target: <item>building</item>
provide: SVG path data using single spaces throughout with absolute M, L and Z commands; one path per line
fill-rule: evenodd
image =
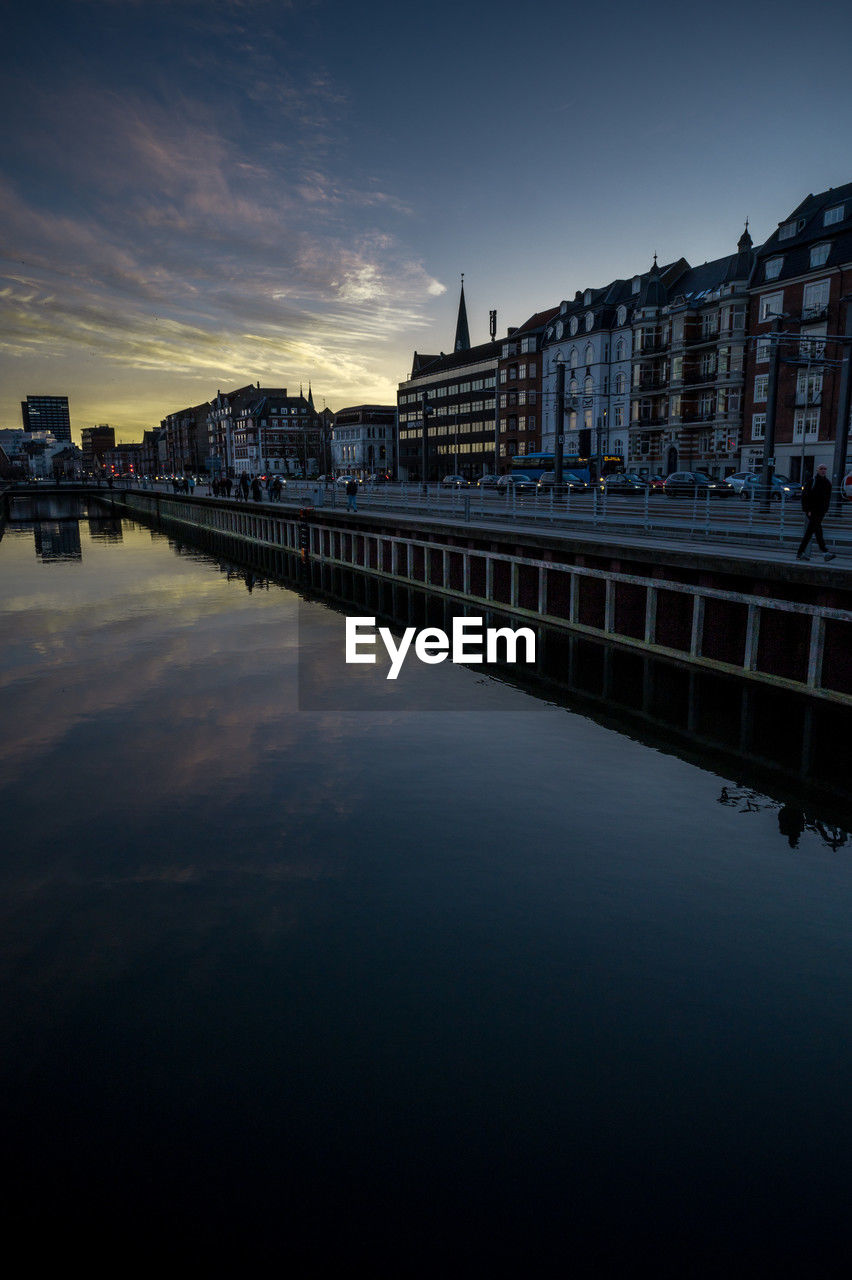
M 58 442 L 71 443 L 71 433 L 69 401 L 67 396 L 39 396 L 27 396 L 26 400 L 21 402 L 23 431 L 35 433 L 50 432 Z
M 497 472 L 507 471 L 512 457 L 539 452 L 542 447 L 542 345 L 547 323 L 557 315 L 558 307 L 535 314 L 517 329 L 510 329 L 502 343 L 498 363 L 498 395 L 499 451 Z
M 658 301 L 668 282 L 673 282 L 689 268 L 685 258 L 670 264 L 626 279 L 617 279 L 601 288 L 578 290 L 572 301 L 562 301 L 555 317 L 547 324 L 543 338 L 542 405 L 542 449 L 554 454 L 561 407 L 564 458 L 584 460 L 596 474 L 625 465 L 630 451 L 634 342 L 634 325 L 638 311 L 650 301 Z M 665 420 L 665 407 L 648 402 L 648 412 L 653 408 L 658 426 Z M 563 378 L 563 404 L 559 400 L 560 364 Z M 645 353 L 650 354 L 650 338 Z
M 171 475 L 196 474 L 205 469 L 208 452 L 208 419 L 210 408 L 209 401 L 168 414 L 161 422 L 160 427 L 163 434 L 166 472 Z
M 340 410 L 334 417 L 331 440 L 331 458 L 334 475 L 351 474 L 362 479 L 377 472 L 395 474 L 394 452 L 397 410 L 395 406 L 360 405 Z
M 470 479 L 496 471 L 498 460 L 498 426 L 496 404 L 497 369 L 503 343 L 493 341 L 474 347 L 470 345 L 464 290 L 462 282 L 454 348 L 452 354 L 426 355 L 415 352 L 410 378 L 398 385 L 398 466 L 400 479 L 435 481 L 447 473 L 461 474 Z M 424 435 L 423 431 L 424 407 L 427 420 L 425 478 L 423 473 Z
M 316 411 L 310 386 L 308 395 L 289 396 L 286 389 L 268 390 L 256 387 L 253 395 L 231 418 L 233 471 L 236 476 L 246 472 L 250 476 L 278 472 L 292 476 L 317 476 L 328 457 L 328 443 L 325 439 L 320 416 Z
M 69 442 L 57 440 L 50 431 L 27 432 L 22 429 L 2 429 L 0 433 L 0 442 L 14 471 L 29 478 L 52 479 L 58 477 L 76 478 L 80 473 L 83 457 L 78 447 Z
M 92 427 L 82 429 L 82 463 L 84 475 L 96 476 L 102 469 L 104 464 L 104 455 L 115 447 L 115 429 L 105 423 Z
M 104 464 L 108 474 L 114 476 L 128 476 L 139 477 L 142 473 L 142 447 L 141 443 L 118 443 L 111 450 L 107 450 L 104 455 Z
M 757 467 L 766 449 L 776 470 L 796 481 L 813 473 L 817 465 L 825 461 L 836 485 L 846 473 L 850 415 L 850 382 L 848 366 L 852 344 L 852 183 L 805 198 L 779 225 L 759 251 L 749 299 L 749 332 L 751 336 L 745 399 L 746 437 L 743 450 L 743 467 Z

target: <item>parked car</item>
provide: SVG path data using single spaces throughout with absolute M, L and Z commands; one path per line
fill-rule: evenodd
M 775 474 L 772 479 L 769 495 L 771 501 L 778 502 L 801 499 L 803 488 L 801 483 L 790 481 L 786 476 Z M 744 501 L 759 500 L 765 496 L 766 490 L 761 484 L 761 477 L 757 475 L 750 475 L 740 488 L 739 498 Z
M 642 481 L 635 477 L 620 473 L 615 473 L 599 478 L 598 487 L 601 493 L 607 496 L 627 496 L 644 497 L 647 492 L 647 487 Z
M 651 494 L 656 494 L 663 495 L 665 492 L 665 478 L 661 473 L 648 477 L 648 485 Z
M 733 497 L 734 490 L 724 481 L 712 478 L 701 472 L 689 472 L 683 471 L 671 474 L 665 481 L 665 494 L 671 498 L 680 497 L 704 499 L 708 497 Z
M 555 496 L 568 494 L 587 493 L 592 489 L 589 483 L 574 473 L 569 471 L 564 472 L 561 488 L 555 489 L 555 471 L 547 471 L 542 473 L 537 485 L 537 492 L 547 497 L 552 491 Z
M 439 484 L 441 488 L 454 489 L 469 488 L 469 481 L 464 477 L 460 475 L 445 475 Z
M 505 494 L 512 492 L 536 492 L 538 480 L 522 475 L 510 474 L 500 477 L 498 485 L 498 491 Z
M 486 474 L 479 478 L 476 486 L 485 489 L 496 489 L 499 487 L 500 479 L 497 475 L 491 474 Z
M 733 489 L 736 494 L 740 493 L 744 484 L 749 481 L 758 477 L 759 473 L 752 471 L 740 471 L 726 477 L 726 481 Z

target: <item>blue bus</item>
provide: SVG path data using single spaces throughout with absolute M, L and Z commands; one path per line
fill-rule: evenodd
M 563 455 L 563 474 L 570 472 L 587 483 L 598 478 L 597 471 L 600 465 L 600 475 L 604 476 L 623 470 L 624 464 L 622 455 L 604 455 L 599 458 L 567 453 Z M 538 452 L 516 456 L 511 459 L 511 474 L 538 481 L 543 473 L 555 471 L 555 457 L 553 453 Z

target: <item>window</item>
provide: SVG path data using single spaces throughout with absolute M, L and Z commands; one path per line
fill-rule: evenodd
M 827 243 L 812 246 L 810 253 L 810 264 L 811 268 L 817 268 L 825 264 L 830 253 L 831 245 Z
M 578 353 L 576 348 L 572 348 L 570 353 L 570 357 L 569 361 L 571 369 L 576 369 L 578 366 Z
M 825 312 L 828 306 L 830 286 L 829 279 L 805 285 L 803 293 L 803 306 L 802 315 L 804 319 L 820 317 Z
M 754 402 L 766 401 L 768 390 L 768 374 L 755 376 L 754 385 Z
M 578 328 L 578 320 L 576 316 L 572 316 L 570 322 L 570 333 L 572 336 L 576 335 Z
M 627 384 L 626 376 L 622 371 L 616 375 L 615 382 L 615 393 L 620 395 L 626 393 L 626 382 Z
M 593 379 L 589 374 L 584 380 L 584 393 L 587 397 L 593 394 Z
M 762 295 L 760 299 L 759 322 L 763 323 L 776 317 L 782 315 L 783 305 L 783 292 Z
M 823 323 L 807 330 L 803 330 L 799 351 L 800 358 L 804 359 L 821 360 L 825 353 L 825 338 L 827 330 L 827 323 Z
M 638 276 L 633 278 L 631 288 L 634 295 L 639 293 L 641 285 L 640 278 Z
M 825 227 L 842 222 L 844 218 L 845 205 L 838 205 L 826 210 L 824 215 L 823 224 Z
M 584 428 L 587 430 L 591 430 L 593 425 L 593 412 L 591 408 L 589 408 L 584 411 Z
M 586 290 L 584 294 L 584 305 L 588 307 L 591 302 L 591 290 Z
M 627 311 L 625 306 L 622 305 L 618 307 L 616 319 L 617 325 L 620 327 L 626 323 Z
M 622 361 L 625 357 L 625 343 L 623 339 L 619 339 L 617 343 L 616 342 L 615 357 L 616 361 Z
M 783 264 L 783 257 L 775 257 L 765 262 L 764 273 L 765 280 L 772 280 L 777 279 L 780 274 Z
M 823 381 L 822 371 L 813 372 L 805 369 L 798 371 L 796 387 L 796 404 L 807 406 L 815 405 L 820 403 Z
M 590 344 L 588 344 L 585 350 L 585 362 L 586 366 L 590 366 L 595 363 L 595 356 L 594 347 Z
M 778 236 L 779 240 L 785 240 L 793 237 L 805 226 L 805 218 L 800 219 L 791 221 L 783 225 L 779 229 Z
M 572 377 L 570 381 L 569 390 L 571 395 L 576 396 L 579 392 L 579 385 L 577 379 Z
M 622 405 L 616 405 L 614 409 L 613 418 L 613 424 L 615 428 L 622 428 L 624 425 L 624 410 Z
M 814 440 L 818 439 L 820 411 L 817 407 L 810 409 L 799 409 L 795 411 L 793 429 L 793 440 L 801 442 L 803 438 L 807 440 Z
M 585 328 L 587 332 L 590 332 L 594 326 L 594 314 L 590 311 L 585 314 Z
M 765 439 L 766 419 L 766 413 L 757 413 L 752 415 L 752 424 L 751 437 L 754 442 Z
M 756 363 L 768 362 L 771 354 L 771 343 L 769 339 L 761 339 L 756 342 L 755 359 Z

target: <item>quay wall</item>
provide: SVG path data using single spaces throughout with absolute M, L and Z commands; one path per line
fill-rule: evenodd
M 460 524 L 449 518 L 382 512 L 348 513 L 335 509 L 256 503 L 139 491 L 95 494 L 115 510 L 193 534 L 212 549 L 225 547 L 271 574 L 283 572 L 310 587 L 333 592 L 336 573 L 358 571 L 381 583 L 417 588 L 455 602 L 469 612 L 496 613 L 524 624 L 594 638 L 705 669 L 726 673 L 852 706 L 852 588 L 847 570 L 749 558 L 699 546 L 635 545 L 597 529 L 593 535 L 563 530 Z

